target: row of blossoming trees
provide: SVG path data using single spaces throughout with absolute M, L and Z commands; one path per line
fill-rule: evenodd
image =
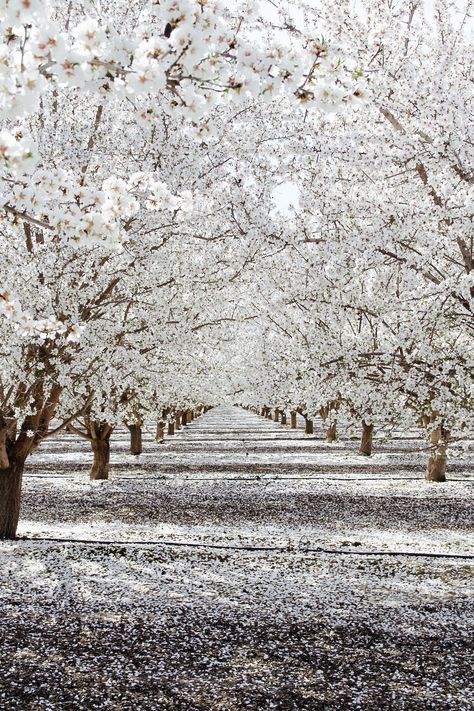
M 473 375 L 472 96 L 469 63 L 469 1 L 461 11 L 443 2 L 427 17 L 421 3 L 370 2 L 369 13 L 349 2 L 310 4 L 238 2 L 228 6 L 212 0 L 120 0 L 104 10 L 73 3 L 5 0 L 0 5 L 2 33 L 1 82 L 0 362 L 0 538 L 15 536 L 18 521 L 22 475 L 27 457 L 45 440 L 67 427 L 90 440 L 94 451 L 93 477 L 106 475 L 109 436 L 118 421 L 136 429 L 145 418 L 156 418 L 162 433 L 167 417 L 227 399 L 322 417 L 333 437 L 337 426 L 362 425 L 368 454 L 373 430 L 423 424 L 431 443 L 428 478 L 443 480 L 448 442 L 466 441 L 472 432 Z M 283 211 L 275 199 L 283 184 L 299 195 L 296 205 Z

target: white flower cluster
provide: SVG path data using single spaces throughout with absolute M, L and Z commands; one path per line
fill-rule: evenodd
M 155 173 L 133 173 L 128 180 L 115 177 L 107 178 L 99 188 L 81 184 L 74 173 L 59 169 L 46 171 L 41 169 L 36 171 L 28 181 L 24 180 L 5 184 L 2 193 L 3 204 L 13 204 L 19 213 L 40 215 L 46 227 L 56 232 L 63 238 L 81 246 L 98 244 L 113 247 L 123 242 L 125 234 L 122 228 L 122 221 L 136 214 L 142 202 L 146 209 L 178 212 L 183 216 L 193 211 L 192 191 L 184 191 L 179 195 L 173 195 Z
M 66 342 L 78 342 L 85 328 L 84 324 L 75 324 L 69 327 L 57 319 L 54 315 L 41 319 L 35 319 L 29 314 L 23 310 L 18 300 L 14 298 L 10 290 L 4 289 L 0 289 L 0 314 L 13 323 L 22 336 L 44 341 L 59 335 L 66 335 Z
M 3 170 L 13 176 L 22 175 L 29 175 L 34 170 L 37 160 L 36 151 L 34 145 L 30 139 L 19 135 L 15 135 L 5 129 L 0 132 L 0 163 Z
M 145 200 L 145 207 L 150 210 L 154 211 L 159 210 L 181 211 L 184 215 L 193 212 L 193 198 L 191 190 L 183 191 L 178 195 L 173 195 L 164 182 L 160 180 L 157 174 L 138 172 L 131 175 L 129 185 L 133 194 L 140 197 Z

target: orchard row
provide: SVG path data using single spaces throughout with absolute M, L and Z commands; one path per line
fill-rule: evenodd
M 195 410 L 200 403 L 237 402 L 324 418 L 328 431 L 364 428 L 367 450 L 373 433 L 424 426 L 429 453 L 428 478 L 443 481 L 449 447 L 462 447 L 473 435 L 474 303 L 472 36 L 469 2 L 437 2 L 435 14 L 421 3 L 353 2 L 225 2 L 214 0 L 122 0 L 103 6 L 36 0 L 1 2 L 0 111 L 1 212 L 0 227 L 0 537 L 14 537 L 19 517 L 22 475 L 28 456 L 46 440 L 69 426 L 100 442 L 119 422 L 132 426 L 170 410 Z

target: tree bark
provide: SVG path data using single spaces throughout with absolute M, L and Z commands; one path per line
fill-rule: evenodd
M 306 418 L 305 421 L 305 433 L 308 434 L 312 434 L 314 433 L 314 429 L 313 420 Z
M 156 436 L 155 438 L 157 442 L 161 443 L 164 439 L 164 436 L 165 424 L 161 419 L 157 423 Z
M 0 471 L 8 469 L 10 465 L 7 449 L 7 437 L 8 431 L 6 426 L 0 428 Z
M 359 454 L 366 456 L 371 456 L 372 453 L 373 435 L 374 424 L 369 425 L 364 421 L 362 421 L 362 432 L 360 445 L 359 450 Z
M 282 411 L 281 414 L 281 423 L 282 425 L 286 425 L 287 423 L 287 419 L 286 412 Z
M 93 464 L 90 473 L 90 480 L 107 480 L 109 476 L 110 444 L 110 437 L 112 432 L 112 428 L 106 424 L 103 428 L 97 428 L 99 431 L 96 436 L 91 439 L 91 444 L 94 457 Z
M 333 423 L 327 428 L 326 433 L 326 441 L 328 442 L 332 442 L 336 441 L 337 437 L 337 428 L 336 423 Z
M 274 420 L 275 422 L 279 422 L 279 419 L 280 413 L 279 409 L 275 408 L 274 413 Z
M 143 452 L 142 445 L 142 429 L 140 424 L 129 425 L 130 435 L 130 450 L 131 454 L 135 455 L 139 455 Z
M 449 433 L 440 426 L 430 434 L 430 440 L 433 447 L 428 460 L 426 475 L 426 480 L 436 482 L 446 482 L 447 449 L 449 437 Z
M 182 413 L 181 411 L 177 411 L 175 417 L 175 430 L 179 430 L 181 426 L 182 422 Z
M 168 425 L 168 430 L 167 432 L 168 436 L 176 435 L 175 434 L 175 422 L 169 422 Z
M 296 429 L 297 427 L 297 415 L 296 411 L 291 411 L 290 416 L 291 423 L 290 425 L 291 429 Z
M 10 455 L 10 462 L 7 468 L 0 469 L 0 539 L 15 539 L 20 511 L 22 477 L 24 469 L 24 460 L 15 459 Z

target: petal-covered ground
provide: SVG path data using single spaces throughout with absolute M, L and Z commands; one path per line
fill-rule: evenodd
M 380 445 L 371 459 L 358 457 L 354 440 L 328 445 L 317 432 L 314 438 L 288 428 L 237 408 L 216 407 L 161 446 L 152 441 L 152 424 L 144 441 L 144 455 L 128 455 L 128 433 L 114 433 L 111 478 L 108 482 L 89 482 L 89 444 L 64 433 L 32 457 L 25 478 L 20 540 L 0 543 L 0 646 L 3 662 L 0 674 L 0 709 L 10 711 L 115 709 L 153 711 L 281 711 L 410 709 L 469 710 L 474 708 L 472 673 L 474 658 L 474 544 L 473 527 L 474 475 L 467 461 L 452 461 L 447 484 L 427 484 L 423 478 L 426 454 L 416 433 Z

